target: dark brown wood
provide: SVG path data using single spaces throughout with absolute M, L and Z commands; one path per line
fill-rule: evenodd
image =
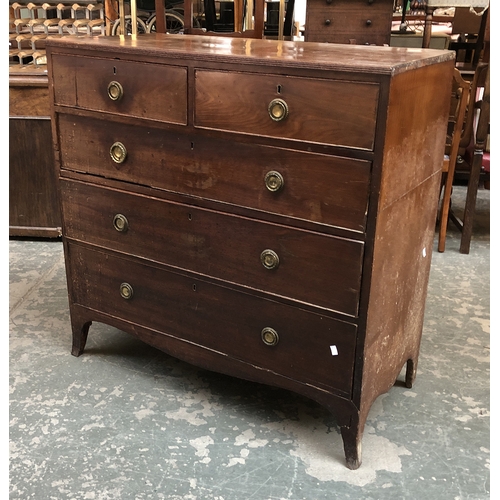
M 28 118 L 16 118 L 10 117 L 9 123 L 9 236 L 57 237 L 61 236 L 61 219 L 57 191 L 56 174 L 53 158 L 52 140 L 50 119 Z
M 137 125 L 116 123 L 111 127 L 98 116 L 76 118 L 72 115 L 58 114 L 58 125 L 61 130 L 61 168 L 68 171 L 77 170 L 96 175 L 154 187 L 269 212 L 363 232 L 365 228 L 371 165 L 370 161 L 275 148 L 221 140 L 193 134 L 167 133 L 161 128 L 142 128 L 145 132 L 142 140 L 137 142 Z M 277 171 L 283 176 L 284 188 L 275 192 L 268 191 L 265 184 L 265 175 L 271 171 Z M 127 149 L 127 161 L 121 164 L 114 163 L 109 154 L 110 147 L 119 139 Z M 311 190 L 318 194 L 318 203 L 311 204 L 310 197 Z M 90 149 L 81 148 L 82 143 L 93 144 Z M 144 169 L 144 157 L 149 159 L 148 169 Z M 344 175 L 349 171 L 349 179 Z
M 225 352 L 228 356 L 306 383 L 314 383 L 325 389 L 334 389 L 348 397 L 352 383 L 352 372 L 356 334 L 356 327 L 352 324 L 334 320 L 322 315 L 301 311 L 244 293 L 238 295 L 238 307 L 234 307 L 235 294 L 232 290 L 209 283 L 199 278 L 187 277 L 113 255 L 108 252 L 71 244 L 69 248 L 71 275 L 83 274 L 87 279 L 74 281 L 72 288 L 72 297 L 75 303 L 96 310 L 107 310 L 131 323 L 136 323 L 158 332 L 163 332 L 213 350 Z M 261 331 L 267 327 L 271 327 L 280 335 L 276 346 L 265 345 L 261 338 Z M 120 285 L 124 282 L 129 283 L 133 290 L 133 298 L 126 300 L 120 296 Z M 214 324 L 222 332 L 233 332 L 225 337 L 223 347 L 220 336 L 214 334 Z M 333 344 L 343 356 L 332 356 L 330 349 L 323 348 Z M 306 330 L 312 331 L 315 335 L 303 335 Z M 295 356 L 297 352 L 303 353 L 300 357 Z
M 472 235 L 472 229 L 475 211 L 476 201 L 483 156 L 489 131 L 490 123 L 490 69 L 488 64 L 486 72 L 484 92 L 483 97 L 479 105 L 479 115 L 475 135 L 473 155 L 471 166 L 471 174 L 468 182 L 466 200 L 464 212 L 462 233 L 460 247 L 460 253 L 467 254 L 470 252 L 470 246 Z
M 50 118 L 50 103 L 49 103 L 47 86 L 43 87 L 22 85 L 23 86 L 13 86 L 13 82 L 10 82 L 9 95 L 9 117 L 41 117 Z
M 406 386 L 413 385 L 417 369 L 448 112 L 453 56 L 450 52 L 271 41 L 209 37 L 145 35 L 133 43 L 99 39 L 48 41 L 49 74 L 54 84 L 53 122 L 65 229 L 64 238 L 74 355 L 82 354 L 91 321 L 107 322 L 178 358 L 220 372 L 293 390 L 319 402 L 333 412 L 341 428 L 348 468 L 360 467 L 363 429 L 373 400 L 391 387 L 406 363 Z M 162 70 L 185 75 L 187 121 L 179 124 L 177 107 L 150 116 L 133 104 L 124 112 L 120 102 L 107 102 L 100 80 L 67 79 L 80 66 L 107 67 L 106 59 L 128 67 L 127 85 L 138 95 L 151 83 L 136 69 L 152 63 Z M 268 112 L 269 101 L 282 98 L 288 105 L 288 117 L 274 122 Z M 281 173 L 285 184 L 275 193 L 263 181 L 270 169 Z M 110 144 L 121 141 L 127 152 L 125 161 L 116 164 L 110 157 Z M 275 250 L 280 262 L 274 269 L 266 269 L 261 259 L 262 250 Z M 167 81 L 163 89 L 154 85 L 151 98 L 156 102 L 173 95 Z M 103 113 L 91 100 L 105 100 Z M 423 97 L 408 100 L 408 90 Z M 278 339 L 276 345 L 266 345 L 263 339 Z
M 444 252 L 445 248 L 447 227 L 448 225 L 452 191 L 455 169 L 462 133 L 464 129 L 464 125 L 467 106 L 473 105 L 470 99 L 470 82 L 465 81 L 461 76 L 459 70 L 455 68 L 452 93 L 450 116 L 451 135 L 447 136 L 446 149 L 446 154 L 443 164 L 443 174 L 442 189 L 443 193 L 439 216 L 439 225 L 438 252 Z
M 363 45 L 367 44 L 382 45 L 389 45 L 393 16 L 393 0 L 308 0 L 306 7 L 305 41 Z
M 48 76 L 41 70 L 29 70 L 24 73 L 11 71 L 9 75 L 9 235 L 23 237 L 47 237 L 52 238 L 61 236 L 61 218 L 58 199 L 51 130 L 50 113 L 50 103 L 48 89 Z
M 67 237 L 92 243 L 98 247 L 113 248 L 123 253 L 134 254 L 178 268 L 192 271 L 255 290 L 264 289 L 270 294 L 289 298 L 353 316 L 357 316 L 363 244 L 359 242 L 262 222 L 217 212 L 204 210 L 188 205 L 176 204 L 98 187 L 88 184 L 62 181 L 61 190 L 62 205 L 65 216 L 65 233 Z M 267 269 L 260 263 L 261 253 L 269 248 L 278 255 L 279 263 L 274 269 Z M 128 222 L 127 231 L 119 232 L 114 228 L 113 220 L 117 214 L 124 215 Z M 329 276 L 329 280 L 323 280 L 323 274 Z M 335 282 L 335 287 L 331 287 L 331 281 Z
M 155 0 L 156 27 L 156 32 L 162 34 L 166 33 L 166 29 L 165 8 L 165 0 Z
M 78 96 L 78 107 L 103 112 L 112 112 L 124 115 L 181 124 L 187 124 L 187 73 L 186 68 L 165 65 L 133 63 L 114 59 L 85 59 L 77 64 L 70 56 L 60 56 L 54 60 L 52 71 L 56 89 L 55 104 L 72 106 L 76 105 L 75 87 L 79 89 Z M 108 86 L 114 82 L 122 86 L 123 94 L 117 101 L 111 100 L 108 94 Z

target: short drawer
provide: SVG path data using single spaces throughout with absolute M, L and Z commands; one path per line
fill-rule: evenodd
M 60 151 L 62 168 L 140 184 L 282 215 L 363 232 L 365 227 L 369 188 L 371 163 L 366 161 L 221 140 L 207 137 L 175 134 L 158 129 L 133 126 L 85 117 L 57 114 L 60 133 Z M 110 156 L 110 148 L 119 142 L 126 150 L 126 156 L 117 162 Z
M 52 59 L 51 69 L 55 92 L 54 99 L 55 104 L 136 117 L 183 125 L 187 124 L 187 68 L 168 65 L 133 62 L 116 59 L 105 59 L 56 55 Z
M 159 262 L 181 269 L 191 271 L 273 295 L 356 316 L 358 308 L 363 250 L 363 243 L 346 239 L 264 222 L 247 218 L 129 193 L 82 182 L 61 180 L 61 194 L 64 222 L 64 233 L 68 237 Z
M 200 127 L 256 135 L 372 150 L 374 146 L 374 140 L 379 91 L 379 84 L 364 82 L 327 80 L 279 75 L 266 75 L 220 71 L 196 70 L 195 126 Z
M 183 276 L 126 259 L 109 255 L 104 252 L 70 244 L 66 255 L 71 283 L 70 296 L 72 302 L 154 330 L 157 335 L 165 334 L 165 345 L 168 346 L 168 335 L 186 340 L 289 378 L 349 395 L 351 390 L 356 339 L 356 326 L 351 324 L 214 285 L 199 279 Z

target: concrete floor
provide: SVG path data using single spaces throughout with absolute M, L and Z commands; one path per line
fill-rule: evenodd
M 459 254 L 459 233 L 451 226 L 445 254 L 434 252 L 418 375 L 411 391 L 400 384 L 374 402 L 363 438 L 363 464 L 357 472 L 345 468 L 340 431 L 327 411 L 315 403 L 290 392 L 205 371 L 172 358 L 111 327 L 96 322 L 91 326 L 86 351 L 79 359 L 70 355 L 70 327 L 61 241 L 10 240 L 10 499 L 60 500 L 67 499 L 306 500 L 341 500 L 489 499 L 490 454 L 489 379 L 490 252 L 489 217 L 489 191 L 481 190 L 470 255 Z

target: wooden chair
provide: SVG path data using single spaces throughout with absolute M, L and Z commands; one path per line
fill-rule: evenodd
M 445 157 L 443 163 L 443 170 L 442 189 L 444 188 L 438 219 L 439 225 L 438 251 L 443 253 L 445 249 L 446 235 L 450 211 L 452 189 L 455 169 L 460 143 L 464 129 L 467 106 L 470 99 L 470 83 L 463 79 L 459 70 L 455 68 L 453 77 L 453 81 L 448 132 L 445 151 Z
M 461 220 L 452 212 L 450 212 L 450 218 L 462 233 L 460 247 L 460 253 L 469 254 L 472 234 L 472 228 L 475 212 L 476 201 L 483 161 L 483 156 L 486 146 L 489 133 L 490 123 L 490 77 L 489 64 L 482 64 L 477 68 L 472 87 L 469 108 L 467 112 L 467 124 L 472 121 L 473 125 L 473 144 L 471 159 L 469 160 L 470 168 L 463 219 Z M 477 91 L 481 86 L 482 81 L 484 81 L 484 90 L 481 97 Z

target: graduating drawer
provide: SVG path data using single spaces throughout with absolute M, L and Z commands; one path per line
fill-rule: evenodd
M 55 92 L 54 101 L 56 105 L 64 105 L 98 111 L 143 118 L 184 125 L 187 123 L 187 68 L 170 65 L 124 61 L 117 59 L 105 59 L 54 55 L 51 66 Z
M 109 314 L 117 318 L 155 330 L 157 334 L 165 333 L 164 342 L 168 353 L 168 335 L 186 340 L 284 376 L 327 389 L 333 389 L 349 395 L 351 390 L 356 339 L 356 326 L 348 323 L 207 283 L 201 280 L 180 275 L 70 243 L 67 256 L 71 275 L 80 277 L 73 281 L 70 297 L 73 303 Z
M 109 122 L 92 118 L 60 114 L 58 120 L 60 132 L 61 164 L 63 168 L 192 195 L 281 215 L 364 232 L 368 199 L 371 163 L 367 161 L 240 143 L 234 143 L 218 139 L 175 134 L 158 129 L 142 127 L 139 134 L 136 126 Z M 109 150 L 118 142 L 125 148 L 126 156 L 114 161 Z
M 203 70 L 196 70 L 195 126 L 199 127 L 288 139 L 371 150 L 374 146 L 374 140 L 379 91 L 378 84 L 363 82 L 327 80 L 279 75 L 271 75 Z
M 195 272 L 281 297 L 356 316 L 358 308 L 363 250 L 363 243 L 228 214 L 134 194 L 80 182 L 61 180 L 61 192 L 66 236 L 166 264 L 170 266 Z

